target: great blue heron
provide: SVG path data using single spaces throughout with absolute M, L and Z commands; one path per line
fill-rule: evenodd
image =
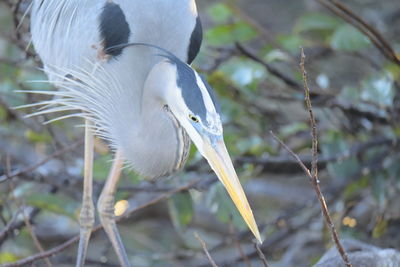
M 101 222 L 115 250 L 122 266 L 129 266 L 129 261 L 114 221 L 114 195 L 124 161 L 141 175 L 154 178 L 168 175 L 181 168 L 186 161 L 191 140 L 206 159 L 228 192 L 245 221 L 257 239 L 261 238 L 250 207 L 239 181 L 224 143 L 219 109 L 212 89 L 205 80 L 189 65 L 198 53 L 202 38 L 202 31 L 195 0 L 33 0 L 31 16 L 31 28 L 33 44 L 42 60 L 50 81 L 61 89 L 53 92 L 37 92 L 56 96 L 51 100 L 42 102 L 45 108 L 35 114 L 74 110 L 79 112 L 67 116 L 78 116 L 86 119 L 85 138 L 84 179 L 83 202 L 80 217 L 81 230 L 77 261 L 77 266 L 83 266 L 94 219 L 94 209 L 92 194 L 93 133 L 108 140 L 115 154 L 112 168 L 97 205 Z

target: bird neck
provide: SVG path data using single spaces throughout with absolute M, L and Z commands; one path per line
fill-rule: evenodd
M 139 112 L 139 127 L 132 144 L 132 149 L 126 149 L 127 157 L 128 161 L 132 163 L 132 167 L 149 178 L 155 178 L 168 175 L 176 171 L 182 167 L 187 158 L 190 145 L 190 140 L 187 134 L 171 111 L 167 103 L 167 96 L 174 90 L 171 78 L 173 74 L 167 65 L 160 63 L 153 67 L 147 78 L 144 87 L 141 104 Z

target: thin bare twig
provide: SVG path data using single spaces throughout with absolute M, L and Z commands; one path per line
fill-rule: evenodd
M 279 248 L 279 244 L 286 243 L 291 236 L 301 229 L 305 227 L 310 224 L 311 220 L 318 215 L 319 209 L 313 208 L 311 213 L 308 213 L 306 217 L 301 219 L 300 221 L 290 223 L 283 229 L 279 230 L 268 237 L 263 243 L 260 247 L 261 247 L 262 251 L 271 251 L 278 246 Z M 235 256 L 227 258 L 217 263 L 221 266 L 236 266 L 235 264 L 243 259 L 239 256 Z M 253 258 L 259 255 L 256 250 L 246 251 L 246 255 L 250 258 Z M 222 242 L 210 250 L 215 252 L 215 250 L 223 248 L 226 243 Z
M 279 71 L 259 57 L 254 53 L 240 43 L 236 43 L 236 47 L 240 53 L 265 67 L 266 70 L 274 76 L 281 80 L 284 83 L 289 87 L 293 88 L 297 90 L 302 90 L 302 87 L 300 83 L 299 83 L 294 79 Z
M 18 267 L 33 263 L 34 262 L 41 259 L 50 257 L 66 249 L 75 243 L 79 241 L 79 235 L 70 239 L 62 244 L 44 252 L 36 254 L 20 260 L 9 264 L 6 264 L 2 267 Z
M 318 169 L 317 165 L 318 155 L 318 141 L 316 121 L 313 112 L 310 96 L 310 90 L 308 86 L 307 79 L 307 75 L 305 67 L 305 57 L 304 50 L 305 49 L 301 48 L 301 59 L 300 66 L 303 78 L 305 94 L 305 99 L 310 118 L 311 129 L 312 139 L 312 159 L 311 179 L 313 187 L 316 193 L 322 208 L 323 213 L 327 224 L 331 232 L 332 238 L 344 262 L 347 267 L 351 267 L 352 265 L 349 260 L 348 256 L 341 243 L 337 232 L 331 217 L 324 197 L 319 185 L 320 183 L 318 176 Z
M 300 66 L 303 78 L 305 94 L 305 100 L 307 108 L 309 113 L 310 118 L 312 141 L 312 160 L 311 179 L 313 187 L 316 193 L 322 208 L 323 213 L 327 224 L 331 232 L 332 238 L 346 266 L 350 267 L 352 266 L 349 260 L 348 256 L 341 243 L 339 239 L 338 234 L 331 218 L 326 202 L 319 185 L 320 183 L 318 176 L 318 169 L 317 165 L 318 157 L 318 141 L 316 121 L 313 112 L 310 96 L 310 90 L 308 86 L 306 69 L 305 68 L 305 57 L 304 50 L 305 49 L 301 48 L 301 59 Z
M 324 6 L 341 18 L 356 28 L 361 32 L 367 36 L 378 50 L 389 60 L 398 65 L 400 65 L 400 58 L 396 54 L 393 49 L 390 45 L 380 33 L 373 27 L 366 22 L 362 18 L 357 15 L 346 6 L 342 3 L 336 0 L 315 0 Z
M 268 263 L 265 256 L 260 247 L 258 243 L 259 242 L 254 242 L 254 246 L 264 267 L 269 267 Z
M 38 132 L 41 130 L 42 126 L 35 122 L 34 120 L 25 118 L 21 113 L 9 106 L 9 105 L 4 98 L 0 95 L 0 106 L 2 106 L 6 111 L 10 117 L 14 118 L 20 122 L 24 123 L 27 127 L 36 132 Z
M 211 266 L 216 267 L 218 267 L 214 260 L 212 258 L 209 252 L 208 251 L 206 244 L 201 238 L 196 231 L 194 234 L 195 238 L 199 241 L 203 249 L 203 250 L 207 257 L 211 265 Z
M 310 96 L 310 90 L 308 86 L 307 79 L 307 74 L 305 68 L 305 56 L 304 51 L 305 50 L 301 49 L 301 59 L 300 66 L 303 78 L 305 94 L 305 100 L 308 111 L 309 112 L 311 129 L 312 141 L 312 164 L 311 171 L 303 164 L 298 156 L 281 140 L 271 131 L 273 138 L 281 144 L 284 149 L 288 151 L 290 155 L 296 159 L 306 174 L 310 179 L 314 190 L 320 203 L 323 214 L 327 225 L 331 233 L 332 239 L 334 242 L 338 251 L 347 267 L 352 267 L 348 256 L 341 243 L 337 232 L 331 217 L 323 194 L 320 188 L 320 182 L 318 176 L 317 159 L 318 161 L 318 140 L 316 123 L 311 103 Z
M 277 137 L 273 131 L 270 131 L 270 133 L 275 140 L 287 151 L 288 151 L 291 156 L 296 160 L 299 165 L 310 179 L 312 179 L 312 176 L 310 171 L 301 160 L 299 156 L 292 151 L 279 137 Z
M 400 138 L 395 138 L 393 139 L 384 137 L 376 136 L 367 141 L 354 144 L 345 151 L 335 155 L 323 156 L 318 158 L 318 170 L 325 169 L 328 163 L 342 161 L 351 157 L 358 156 L 364 154 L 369 150 L 378 147 L 384 147 L 388 146 L 393 149 L 400 145 Z M 238 162 L 240 164 L 249 163 L 261 166 L 263 167 L 262 172 L 269 172 L 287 174 L 298 173 L 298 161 L 289 155 L 281 155 L 272 157 L 270 156 L 263 157 L 249 156 L 236 158 L 234 163 Z M 298 156 L 301 162 L 303 162 L 305 166 L 311 166 L 312 156 L 305 154 L 299 154 Z M 291 176 L 288 176 L 289 179 Z
M 62 155 L 67 152 L 73 150 L 79 146 L 83 144 L 83 139 L 72 144 L 65 148 L 55 152 L 48 156 L 42 160 L 28 167 L 10 172 L 9 175 L 4 175 L 0 176 L 0 183 L 7 181 L 7 180 L 20 175 L 34 171 L 34 170 L 50 161 L 51 160 Z
M 43 248 L 34 231 L 31 223 L 30 222 L 30 217 L 26 215 L 24 206 L 19 199 L 15 197 L 14 193 L 15 189 L 13 184 L 12 181 L 9 183 L 10 191 L 10 197 L 11 201 L 15 203 L 18 207 L 18 209 L 17 213 L 22 212 L 22 215 L 26 226 L 30 234 L 35 246 L 38 250 L 39 252 L 43 252 Z M 11 159 L 9 155 L 7 155 L 6 158 L 6 175 L 8 178 L 11 170 Z M 52 267 L 52 265 L 49 259 L 47 258 L 46 257 L 45 261 L 48 267 Z
M 30 224 L 30 220 L 29 216 L 26 215 L 24 210 L 22 211 L 25 224 L 35 245 L 35 246 L 40 253 L 44 253 L 44 251 L 43 247 L 40 242 L 35 232 L 31 223 Z M 45 261 L 47 266 L 49 267 L 53 267 L 53 266 L 49 258 L 45 258 L 44 261 Z
M 313 111 L 310 96 L 310 91 L 308 86 L 307 75 L 305 68 L 305 57 L 304 50 L 305 49 L 301 48 L 301 59 L 300 66 L 302 73 L 303 83 L 305 94 L 305 100 L 309 115 L 310 123 L 311 127 L 312 143 L 312 154 L 311 171 L 312 181 L 316 180 L 319 184 L 318 177 L 318 165 L 317 167 L 318 159 L 318 140 L 316 122 Z
M 8 234 L 8 232 L 10 232 L 12 228 L 12 227 L 17 220 L 18 216 L 21 211 L 22 210 L 17 210 L 9 221 L 5 226 L 0 232 L 0 246 L 1 244 L 1 240 L 3 240 Z
M 23 211 L 21 210 L 20 210 L 15 213 L 13 217 L 6 226 L 0 233 L 0 248 L 3 242 L 4 243 L 11 233 L 15 232 L 14 231 L 22 229 L 25 225 L 24 221 L 22 221 L 18 220 L 18 214 Z M 39 208 L 33 208 L 31 212 L 29 214 L 29 220 L 31 221 L 39 214 L 40 210 Z
M 241 257 L 242 257 L 243 261 L 247 266 L 248 267 L 252 267 L 252 265 L 249 259 L 245 253 L 244 253 L 242 245 L 241 245 L 236 233 L 235 228 L 232 221 L 232 218 L 230 218 L 229 223 L 230 228 L 229 231 L 232 237 L 233 241 L 233 242 L 237 248 Z
M 20 26 L 20 21 L 18 17 L 18 15 L 20 7 L 22 0 L 18 0 L 16 4 L 15 5 L 13 12 L 13 18 L 15 26 L 15 32 L 17 40 L 20 40 L 21 38 L 21 34 L 18 30 L 19 24 Z

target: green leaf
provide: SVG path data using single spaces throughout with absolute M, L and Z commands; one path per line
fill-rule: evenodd
M 253 85 L 257 84 L 266 78 L 267 74 L 265 70 L 261 65 L 250 60 L 239 58 L 232 58 L 221 65 L 220 70 L 223 73 L 241 89 L 246 86 L 246 90 L 243 90 L 243 93 L 249 93 L 249 89 L 257 90 L 257 87 Z
M 15 83 L 15 81 L 8 79 L 4 79 L 0 84 L 0 93 L 9 106 L 13 107 L 24 104 L 24 103 L 25 102 L 21 101 L 22 97 L 14 92 L 14 90 L 18 89 L 18 88 Z
M 72 219 L 76 220 L 76 212 L 79 207 L 78 203 L 64 196 L 60 195 L 56 195 L 41 193 L 34 193 L 27 197 L 26 202 L 29 205 L 58 214 L 67 216 Z
M 360 101 L 360 90 L 351 86 L 346 85 L 346 86 L 343 87 L 338 96 L 338 99 L 344 103 L 350 103 L 354 105 L 358 104 Z
M 4 109 L 6 108 L 0 107 L 0 120 L 2 121 L 6 119 L 7 115 L 7 111 Z
M 232 33 L 235 37 L 235 41 L 240 42 L 244 42 L 249 41 L 253 39 L 258 36 L 258 33 L 252 26 L 245 22 L 242 21 L 235 24 L 234 25 L 233 33 Z
M 369 185 L 369 180 L 368 176 L 364 176 L 362 177 L 356 181 L 352 182 L 348 185 L 345 187 L 344 192 L 343 194 L 345 199 L 348 199 L 352 197 L 353 195 L 354 194 L 359 193 L 360 189 L 365 188 Z
M 27 130 L 25 133 L 25 136 L 30 142 L 35 143 L 49 143 L 52 139 L 52 137 L 47 133 L 37 133 L 31 130 Z
M 267 62 L 280 61 L 286 62 L 290 62 L 291 58 L 289 54 L 279 49 L 275 49 L 270 51 L 264 56 L 264 58 Z M 297 49 L 298 52 L 300 46 L 298 46 Z
M 381 219 L 375 226 L 372 233 L 372 237 L 375 238 L 379 238 L 383 236 L 387 231 L 388 227 L 388 221 Z
M 231 25 L 222 25 L 220 26 L 214 27 L 206 31 L 205 36 L 206 41 L 211 45 L 216 46 L 221 46 L 225 44 L 233 43 L 234 42 L 234 38 L 231 33 L 232 29 Z
M 184 230 L 191 221 L 193 217 L 193 208 L 191 196 L 188 192 L 183 193 L 179 193 L 174 195 L 168 200 L 168 204 L 169 212 L 172 222 L 176 230 L 180 232 L 180 231 Z
M 245 42 L 251 40 L 257 36 L 257 31 L 252 27 L 248 24 L 244 22 L 239 22 L 233 24 L 217 26 L 206 31 L 205 38 L 208 44 L 212 46 L 225 46 L 237 42 Z
M 5 253 L 0 253 L 0 264 L 2 264 L 14 262 L 18 260 L 18 257 L 14 254 L 7 252 L 3 252 Z
M 292 34 L 289 34 L 285 35 L 279 35 L 277 38 L 278 43 L 284 48 L 290 52 L 293 53 L 298 53 L 300 47 L 305 46 L 306 40 L 305 40 L 300 36 Z
M 358 51 L 365 48 L 369 47 L 371 43 L 369 39 L 363 34 L 355 28 L 349 24 L 345 24 L 338 28 L 334 33 L 331 40 L 331 46 L 333 49 L 345 51 Z
M 300 17 L 297 22 L 293 30 L 297 33 L 309 31 L 332 31 L 342 24 L 342 23 L 338 18 L 322 13 L 315 12 L 311 13 L 308 13 Z
M 344 136 L 341 132 L 333 131 L 329 131 L 323 138 L 321 146 L 322 151 L 325 156 L 330 157 L 335 157 L 348 154 L 351 146 L 346 140 L 346 136 Z M 348 177 L 350 177 L 358 172 L 360 168 L 360 164 L 355 156 L 349 157 L 336 162 L 329 163 L 327 167 L 329 173 L 331 177 L 336 178 L 340 178 L 345 179 Z
M 394 97 L 395 97 L 394 82 L 393 78 L 385 73 L 381 73 L 372 76 L 366 80 L 362 81 L 362 91 L 360 95 L 363 100 L 375 103 L 381 106 L 385 106 L 390 107 L 393 105 Z
M 126 168 L 122 170 L 123 176 L 125 178 L 133 184 L 136 185 L 140 184 L 140 182 L 144 179 L 136 172 L 131 170 L 131 169 Z M 97 179 L 103 180 L 103 177 L 98 176 L 99 178 Z M 110 171 L 109 169 L 108 171 Z
M 373 172 L 370 176 L 372 193 L 377 202 L 380 207 L 383 207 L 387 201 L 387 186 L 388 186 L 386 177 L 388 177 L 383 173 L 377 173 Z
M 209 8 L 207 10 L 208 15 L 210 15 L 210 16 L 214 22 L 219 23 L 227 23 L 229 18 L 232 16 L 232 13 L 229 7 L 222 3 L 218 3 L 213 5 Z
M 384 163 L 384 167 L 387 171 L 388 175 L 390 178 L 391 179 L 400 181 L 400 164 L 398 164 L 400 161 L 400 154 L 398 154 L 394 156 L 386 159 Z
M 241 154 L 249 153 L 255 155 L 261 155 L 264 151 L 263 140 L 258 136 L 250 136 L 249 138 L 245 138 L 237 140 L 236 143 L 236 149 L 238 149 L 239 150 Z
M 389 72 L 392 76 L 394 80 L 399 80 L 400 78 L 400 66 L 398 64 L 392 63 L 387 63 L 385 66 L 385 70 Z
M 291 136 L 303 131 L 307 131 L 309 129 L 309 125 L 307 123 L 301 122 L 295 122 L 282 127 L 280 131 L 280 136 L 284 139 Z

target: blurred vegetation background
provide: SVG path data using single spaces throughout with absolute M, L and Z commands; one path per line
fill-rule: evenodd
M 398 0 L 352 0 L 345 3 L 350 13 L 339 10 L 335 0 L 204 0 L 197 1 L 205 32 L 201 53 L 194 64 L 216 90 L 222 107 L 226 143 L 251 204 L 265 241 L 261 248 L 271 266 L 312 266 L 333 244 L 310 183 L 297 163 L 269 134 L 273 130 L 309 167 L 311 159 L 311 136 L 299 64 L 301 46 L 305 49 L 307 70 L 314 109 L 317 118 L 319 141 L 319 178 L 340 238 L 351 239 L 380 247 L 400 249 L 400 71 L 400 6 Z M 0 6 L 0 265 L 16 261 L 55 247 L 79 234 L 78 217 L 82 192 L 83 136 L 82 121 L 73 119 L 42 125 L 52 116 L 24 117 L 35 109 L 12 109 L 17 106 L 37 102 L 42 97 L 14 92 L 18 90 L 52 90 L 49 84 L 30 82 L 47 79 L 40 69 L 40 62 L 29 42 L 29 16 L 23 17 L 30 1 L 3 0 Z M 119 225 L 129 255 L 136 266 L 210 266 L 200 244 L 193 234 L 197 232 L 205 242 L 211 255 L 219 266 L 263 266 L 250 234 L 224 190 L 197 151 L 193 147 L 190 159 L 184 170 L 171 177 L 154 182 L 146 181 L 126 169 L 120 185 L 116 207 L 117 215 L 125 214 Z M 118 266 L 116 257 L 105 234 L 100 230 L 93 235 L 89 248 L 88 266 Z M 111 157 L 106 144 L 96 139 L 95 178 L 95 198 L 99 194 L 109 169 Z M 74 266 L 76 243 L 48 258 L 54 266 Z M 45 266 L 51 263 L 40 260 L 33 266 Z

